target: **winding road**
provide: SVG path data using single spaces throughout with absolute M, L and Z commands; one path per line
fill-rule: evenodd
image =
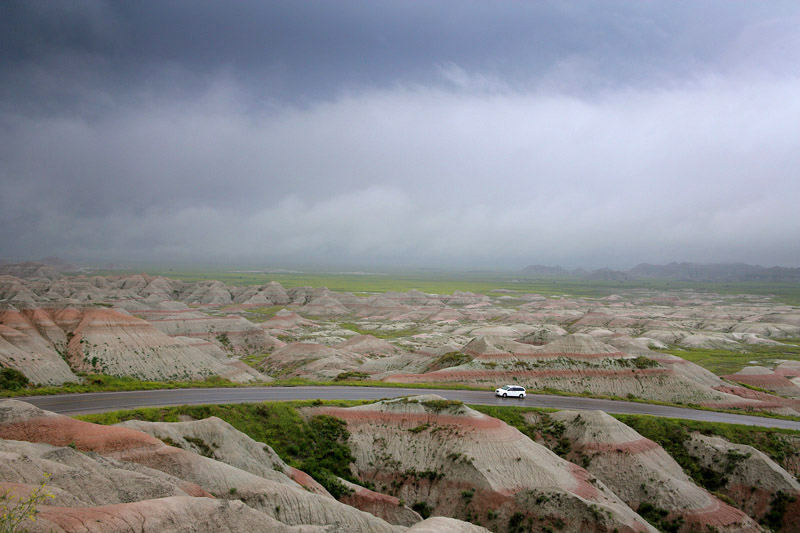
M 609 413 L 650 415 L 684 419 L 789 429 L 800 431 L 800 422 L 754 416 L 733 414 L 657 405 L 612 400 L 533 394 L 522 400 L 497 398 L 490 392 L 478 391 L 399 388 L 325 386 L 298 386 L 294 387 L 275 387 L 183 389 L 91 393 L 25 397 L 19 399 L 49 411 L 67 415 L 87 414 L 147 407 L 158 407 L 179 405 L 249 403 L 277 401 L 319 399 L 328 400 L 372 400 L 424 394 L 436 394 L 450 400 L 458 400 L 467 404 L 484 405 L 513 405 L 559 409 L 602 410 Z

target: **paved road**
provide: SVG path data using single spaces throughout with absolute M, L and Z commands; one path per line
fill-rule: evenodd
M 325 386 L 321 387 L 300 386 L 290 387 L 184 389 L 95 393 L 26 397 L 21 399 L 46 410 L 69 415 L 95 413 L 137 408 L 191 404 L 216 404 L 313 399 L 375 400 L 384 398 L 433 393 L 452 400 L 459 400 L 468 404 L 491 405 L 515 405 L 561 409 L 602 410 L 610 413 L 643 414 L 684 419 L 752 425 L 800 430 L 800 422 L 752 416 L 731 414 L 621 401 L 546 395 L 529 395 L 525 400 L 496 398 L 491 392 L 455 390 Z

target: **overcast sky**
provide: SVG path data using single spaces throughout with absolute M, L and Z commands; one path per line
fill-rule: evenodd
M 513 1 L 437 0 L 198 1 L 4 0 L 0 12 L 0 259 L 29 259 L 55 255 L 79 261 L 218 262 L 265 265 L 472 266 L 517 269 L 529 264 L 629 268 L 640 262 L 698 261 L 800 266 L 800 4 L 796 1 Z

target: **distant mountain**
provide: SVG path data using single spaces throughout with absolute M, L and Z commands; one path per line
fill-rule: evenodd
M 56 279 L 61 278 L 64 272 L 75 272 L 81 269 L 73 264 L 58 258 L 49 257 L 38 261 L 30 261 L 19 263 L 0 262 L 0 275 L 11 275 L 19 278 L 30 279 Z
M 18 278 L 29 279 L 57 279 L 62 276 L 61 272 L 53 266 L 38 262 L 25 262 L 21 263 L 7 263 L 0 265 L 0 275 L 10 275 Z
M 774 267 L 768 268 L 740 263 L 722 264 L 707 264 L 683 262 L 673 262 L 666 265 L 657 265 L 642 263 L 627 271 L 620 271 L 604 268 L 586 272 L 582 269 L 567 270 L 559 266 L 551 267 L 539 265 L 532 265 L 523 269 L 522 273 L 532 277 L 567 277 L 579 279 L 614 281 L 653 279 L 667 279 L 685 281 L 732 282 L 759 281 L 800 281 L 800 268 Z
M 667 265 L 659 265 L 641 264 L 628 271 L 635 279 L 645 279 L 649 278 L 664 279 L 673 279 L 689 281 L 800 281 L 800 268 L 771 267 L 767 268 L 760 266 L 740 263 L 724 264 L 704 264 L 683 262 L 679 263 L 673 262 Z
M 584 274 L 583 279 L 609 281 L 624 281 L 633 279 L 629 273 L 613 270 L 606 268 L 595 270 Z
M 531 265 L 524 268 L 523 272 L 530 275 L 539 276 L 573 276 L 574 274 L 570 271 L 568 271 L 559 266 L 555 266 Z
M 80 267 L 70 262 L 60 258 L 56 257 L 46 257 L 39 260 L 39 262 L 53 267 L 62 272 L 74 272 L 82 270 Z

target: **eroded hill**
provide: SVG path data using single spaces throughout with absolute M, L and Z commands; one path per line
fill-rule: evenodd
M 0 275 L 0 363 L 23 372 L 33 383 L 54 384 L 80 380 L 80 374 L 100 373 L 154 380 L 196 380 L 215 375 L 239 382 L 292 378 L 321 380 L 366 379 L 402 383 L 457 383 L 492 388 L 511 381 L 533 388 L 722 408 L 763 410 L 781 414 L 800 415 L 800 378 L 795 371 L 799 361 L 781 359 L 782 354 L 799 360 L 800 310 L 760 296 L 727 296 L 688 290 L 662 291 L 633 289 L 603 298 L 548 297 L 505 290 L 483 294 L 462 292 L 440 295 L 415 291 L 357 295 L 309 287 L 285 288 L 275 282 L 257 286 L 237 287 L 214 281 L 190 283 L 159 277 L 137 275 L 112 277 L 80 276 L 28 279 Z M 679 356 L 699 352 L 738 354 L 745 363 L 737 372 L 717 375 Z M 747 354 L 763 354 L 750 364 Z

